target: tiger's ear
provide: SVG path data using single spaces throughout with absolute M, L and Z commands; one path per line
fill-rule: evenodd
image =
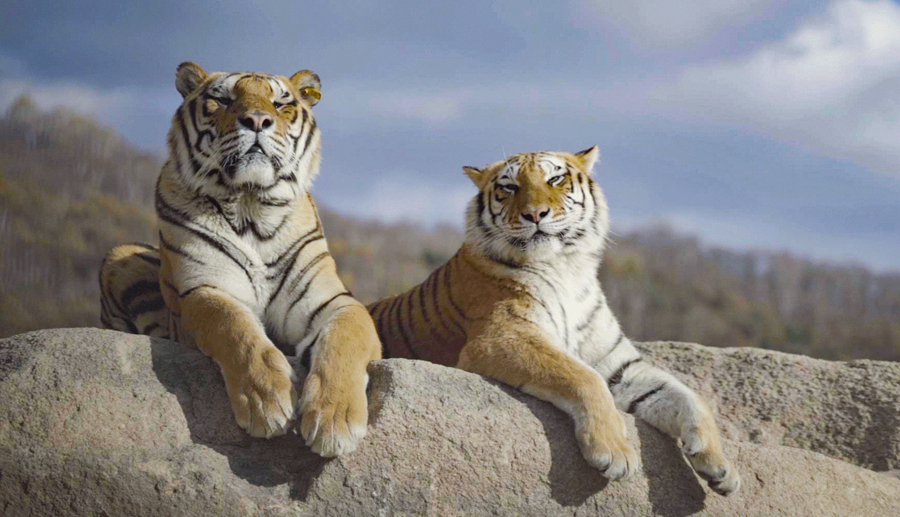
M 486 169 L 484 170 L 473 167 L 463 166 L 463 171 L 476 186 L 481 189 L 488 176 Z
M 311 106 L 317 104 L 321 98 L 321 82 L 318 75 L 308 70 L 303 70 L 291 76 L 289 80 L 298 90 L 301 97 Z
M 208 75 L 204 69 L 195 63 L 191 62 L 182 62 L 176 69 L 176 77 L 175 86 L 179 93 L 185 98 L 197 89 L 206 79 Z
M 600 155 L 598 146 L 595 146 L 576 153 L 574 155 L 582 164 L 585 172 L 589 174 L 593 174 L 593 168 L 598 160 Z

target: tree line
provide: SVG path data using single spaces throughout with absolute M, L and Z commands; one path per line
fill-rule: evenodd
M 754 346 L 831 359 L 864 358 L 900 361 L 900 273 L 876 274 L 862 266 L 819 264 L 784 253 L 735 251 L 704 246 L 698 239 L 661 226 L 614 237 L 599 274 L 609 301 L 627 333 L 636 340 L 671 340 L 695 342 L 713 346 Z M 156 220 L 152 205 L 154 184 L 161 164 L 158 157 L 138 151 L 113 130 L 67 108 L 42 110 L 27 95 L 15 101 L 0 119 L 0 338 L 38 328 L 99 325 L 98 268 L 104 252 L 117 243 L 139 241 L 156 243 Z M 351 219 L 322 208 L 323 223 L 343 281 L 364 303 L 405 290 L 426 278 L 432 269 L 451 256 L 463 239 L 455 227 L 423 228 L 413 224 L 389 224 Z

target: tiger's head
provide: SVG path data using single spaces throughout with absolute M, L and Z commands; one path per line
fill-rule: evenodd
M 321 97 L 319 76 L 307 70 L 297 72 L 289 78 L 261 73 L 243 72 L 236 73 L 220 72 L 208 73 L 195 63 L 185 62 L 178 66 L 176 73 L 176 88 L 183 97 L 183 102 L 176 112 L 168 137 L 170 160 L 191 189 L 210 195 L 227 195 L 242 191 L 282 190 L 283 197 L 306 190 L 318 170 L 320 155 L 320 137 L 311 109 Z
M 481 190 L 469 204 L 467 215 L 467 239 L 495 259 L 508 261 L 525 262 L 549 259 L 558 254 L 573 251 L 601 252 L 608 230 L 608 209 L 604 195 L 592 177 L 594 165 L 600 155 L 597 146 L 574 154 L 562 152 L 543 152 L 518 154 L 483 168 L 463 167 L 464 172 Z

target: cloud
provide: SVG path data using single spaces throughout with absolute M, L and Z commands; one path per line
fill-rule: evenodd
M 26 93 L 44 110 L 60 106 L 65 106 L 114 127 L 123 133 L 132 141 L 143 148 L 158 151 L 162 149 L 170 118 L 178 104 L 178 95 L 173 88 L 137 88 L 133 87 L 99 88 L 68 82 L 37 81 L 28 78 L 0 79 L 0 112 L 4 112 L 15 99 Z
M 30 82 L 21 80 L 0 80 L 0 106 L 5 108 L 16 98 L 23 94 L 29 94 L 41 108 L 48 109 L 57 106 L 64 106 L 86 114 L 102 113 L 117 109 L 134 103 L 134 95 L 120 90 L 101 91 L 92 88 L 69 84 L 36 85 Z
M 900 5 L 888 0 L 833 0 L 824 15 L 805 21 L 781 41 L 767 45 L 745 58 L 728 62 L 688 66 L 674 82 L 663 84 L 649 93 L 648 102 L 656 107 L 695 121 L 734 124 L 835 157 L 847 158 L 875 170 L 900 173 L 900 12 Z
M 437 223 L 452 221 L 462 225 L 465 206 L 476 193 L 476 188 L 466 181 L 459 181 L 451 186 L 442 181 L 436 181 L 428 176 L 401 171 L 393 171 L 371 175 L 372 180 L 367 182 L 365 196 L 348 196 L 343 192 L 322 192 L 320 197 L 325 205 L 342 213 L 367 218 L 374 217 L 379 220 L 391 223 L 400 222 L 411 222 L 427 226 Z M 459 177 L 463 176 L 460 168 Z
M 431 125 L 443 125 L 459 120 L 463 114 L 464 105 L 472 99 L 473 92 L 469 90 L 426 90 L 409 88 L 399 89 L 378 89 L 368 85 L 346 83 L 337 85 L 328 93 L 340 102 L 332 109 L 340 113 L 342 117 L 372 119 L 372 116 L 381 123 L 389 122 L 416 122 Z
M 737 25 L 744 25 L 772 14 L 774 4 L 780 3 L 770 0 L 670 0 L 663 2 L 648 0 L 619 1 L 614 0 L 581 0 L 573 3 L 573 21 L 578 25 L 597 23 L 609 27 L 616 27 L 627 32 L 630 39 L 643 45 L 656 46 L 683 46 L 707 39 L 718 33 L 726 32 Z

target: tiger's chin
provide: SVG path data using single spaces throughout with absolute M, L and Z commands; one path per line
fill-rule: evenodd
M 528 238 L 514 237 L 509 238 L 506 251 L 515 258 L 520 261 L 540 261 L 552 259 L 562 250 L 562 245 L 560 241 L 556 236 L 541 232 L 537 232 Z
M 254 153 L 248 156 L 246 155 L 240 159 L 236 165 L 231 168 L 229 176 L 230 177 L 229 186 L 237 190 L 257 189 L 264 188 L 273 184 L 277 178 L 277 172 L 270 158 L 260 154 Z

